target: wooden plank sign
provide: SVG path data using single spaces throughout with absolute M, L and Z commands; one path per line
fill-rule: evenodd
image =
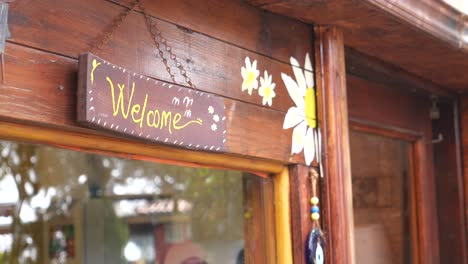
M 102 129 L 150 141 L 193 149 L 219 152 L 225 150 L 226 135 L 225 114 L 225 107 L 223 98 L 163 81 L 152 79 L 142 75 L 131 72 L 121 67 L 112 64 L 90 53 L 80 54 L 79 64 L 77 118 L 79 123 L 93 128 Z

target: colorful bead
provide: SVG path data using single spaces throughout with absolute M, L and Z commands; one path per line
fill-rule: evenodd
M 320 217 L 321 216 L 317 213 L 312 213 L 311 216 L 312 220 L 318 220 Z
M 310 201 L 312 205 L 317 205 L 319 202 L 319 198 L 317 197 L 312 197 Z
M 319 207 L 315 205 L 311 207 L 311 213 L 319 213 L 320 211 Z

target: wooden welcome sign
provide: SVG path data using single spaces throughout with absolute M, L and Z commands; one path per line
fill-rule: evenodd
M 158 80 L 134 73 L 110 63 L 90 53 L 80 54 L 79 63 L 78 96 L 77 113 L 78 122 L 84 125 L 150 141 L 194 149 L 210 151 L 223 151 L 226 139 L 225 110 L 224 100 L 220 97 Z

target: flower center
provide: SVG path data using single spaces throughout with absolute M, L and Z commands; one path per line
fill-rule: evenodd
M 306 89 L 306 92 L 304 100 L 305 108 L 305 118 L 309 127 L 314 128 L 316 128 L 317 124 L 316 113 L 316 103 L 315 90 L 311 87 L 310 87 Z
M 255 73 L 252 71 L 250 71 L 247 76 L 246 81 L 248 85 L 254 84 L 252 83 L 254 82 L 256 78 L 255 77 Z
M 271 97 L 271 88 L 272 87 L 269 86 L 265 87 L 264 92 L 264 97 L 269 98 Z

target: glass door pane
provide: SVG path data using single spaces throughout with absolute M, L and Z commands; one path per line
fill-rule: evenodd
M 354 220 L 355 228 L 355 243 L 357 264 L 407 264 L 412 263 L 412 251 L 410 223 L 411 211 L 410 201 L 409 152 L 411 145 L 406 141 L 353 131 L 350 135 L 353 199 Z
M 61 149 L 46 146 L 0 141 L 0 263 L 57 263 L 76 264 L 80 263 L 139 264 L 148 263 L 167 264 L 244 263 L 244 255 L 262 254 L 262 248 L 257 247 L 255 253 L 248 242 L 252 235 L 244 230 L 247 222 L 269 221 L 260 209 L 267 207 L 263 202 L 272 202 L 271 197 L 253 201 L 247 200 L 251 193 L 261 191 L 257 187 L 271 181 L 237 171 L 187 167 L 132 160 Z M 261 222 L 255 231 L 265 239 L 275 239 L 261 229 Z

